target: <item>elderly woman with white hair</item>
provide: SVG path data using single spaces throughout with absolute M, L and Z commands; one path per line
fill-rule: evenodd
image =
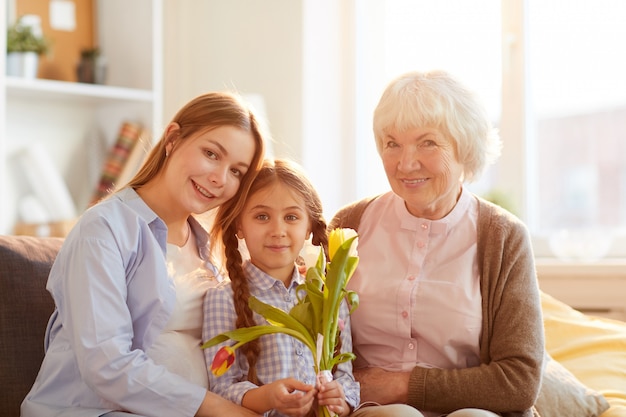
M 391 188 L 390 192 L 350 204 L 336 214 L 329 228 L 350 227 L 358 231 L 360 263 L 348 287 L 359 294 L 360 305 L 352 315 L 352 329 L 355 354 L 354 373 L 361 386 L 361 399 L 367 404 L 407 404 L 413 407 L 401 415 L 471 417 L 513 416 L 532 416 L 540 385 L 544 354 L 544 339 L 539 292 L 529 234 L 524 224 L 509 212 L 471 193 L 463 184 L 477 179 L 487 165 L 499 156 L 500 140 L 477 97 L 453 77 L 442 71 L 407 73 L 392 81 L 384 92 L 374 113 L 374 130 L 377 147 Z M 400 415 L 384 407 L 362 407 L 353 416 Z

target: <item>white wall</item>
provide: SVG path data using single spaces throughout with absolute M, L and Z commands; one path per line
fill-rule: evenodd
M 302 94 L 302 2 L 290 0 L 228 0 L 165 0 L 165 24 L 164 122 L 168 121 L 182 104 L 199 94 L 213 90 L 234 90 L 248 94 L 261 94 L 265 99 L 270 128 L 276 142 L 275 148 L 282 153 L 297 157 L 301 154 L 300 141 L 302 118 L 301 112 Z
M 345 96 L 351 97 L 351 83 L 346 74 L 344 51 L 350 50 L 352 28 L 345 25 L 342 18 L 352 5 L 352 1 L 318 0 L 165 0 L 164 61 L 164 123 L 170 120 L 179 107 L 194 96 L 210 90 L 234 89 L 247 94 L 260 94 L 264 97 L 269 126 L 274 139 L 274 152 L 276 157 L 290 157 L 303 164 L 322 197 L 328 217 L 341 205 L 353 199 L 355 191 L 344 185 L 352 182 L 354 167 L 344 162 L 343 154 L 354 150 L 351 115 L 346 113 Z

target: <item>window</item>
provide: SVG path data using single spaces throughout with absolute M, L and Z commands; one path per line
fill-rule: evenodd
M 357 91 L 363 91 L 357 101 L 357 123 L 362 128 L 356 132 L 359 139 L 368 138 L 370 142 L 358 150 L 359 178 L 365 179 L 357 187 L 361 196 L 389 190 L 389 186 L 376 151 L 371 126 L 372 112 L 386 84 L 393 78 L 407 71 L 418 70 L 444 69 L 458 77 L 475 90 L 484 102 L 496 126 L 499 121 L 501 106 L 501 47 L 500 0 L 447 0 L 443 2 L 407 0 L 368 0 L 355 2 L 357 21 Z M 485 191 L 490 188 L 487 173 L 481 183 L 471 185 L 478 190 Z
M 529 193 L 529 208 L 532 212 L 532 229 L 538 235 L 548 236 L 564 228 L 588 236 L 590 231 L 597 231 L 600 235 L 615 234 L 626 229 L 626 81 L 626 59 L 622 58 L 626 37 L 626 3 L 619 0 L 584 1 L 536 0 L 528 3 L 528 66 L 530 109 L 529 118 L 530 126 L 528 138 L 533 143 L 531 156 L 536 170 Z
M 498 164 L 488 170 L 480 182 L 469 186 L 472 191 L 484 196 L 503 195 L 505 204 L 527 223 L 536 241 L 536 253 L 540 256 L 552 255 L 547 240 L 563 229 L 579 232 L 599 231 L 601 236 L 626 232 L 626 81 L 626 59 L 621 57 L 626 37 L 626 3 L 621 0 L 603 0 L 596 2 L 581 0 L 449 0 L 442 2 L 408 0 L 356 1 L 357 77 L 357 137 L 359 142 L 371 141 L 358 148 L 359 197 L 387 190 L 388 185 L 373 143 L 371 115 L 384 86 L 394 77 L 408 70 L 442 68 L 458 76 L 483 99 L 496 127 L 500 128 L 504 145 L 503 156 Z M 626 245 L 613 244 L 612 254 L 626 256 Z

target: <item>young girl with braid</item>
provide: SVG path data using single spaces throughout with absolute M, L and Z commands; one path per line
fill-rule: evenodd
M 246 203 L 232 211 L 221 210 L 216 214 L 213 242 L 223 241 L 226 266 L 230 281 L 208 291 L 204 303 L 203 339 L 207 340 L 225 331 L 265 323 L 264 317 L 252 312 L 248 305 L 248 298 L 253 295 L 262 301 L 288 312 L 297 302 L 296 288 L 304 279 L 299 273 L 295 262 L 306 240 L 311 236 L 313 245 L 327 246 L 326 224 L 318 194 L 299 166 L 287 160 L 266 161 L 252 185 Z M 342 363 L 335 370 L 332 381 L 317 387 L 312 352 L 301 342 L 284 333 L 263 336 L 239 348 L 233 365 L 220 377 L 209 374 L 210 390 L 236 403 L 264 415 L 300 417 L 314 414 L 319 404 L 342 417 L 349 415 L 359 401 L 359 384 L 353 379 L 351 362 Z M 352 347 L 348 310 L 344 302 L 340 314 L 346 324 L 340 336 L 342 352 L 350 351 Z M 211 363 L 216 352 L 230 341 L 204 350 L 207 363 Z M 244 261 L 238 248 L 239 239 L 244 239 L 250 259 Z

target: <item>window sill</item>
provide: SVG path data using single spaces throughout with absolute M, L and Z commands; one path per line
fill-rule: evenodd
M 626 258 L 607 258 L 594 262 L 572 261 L 564 261 L 554 258 L 536 258 L 536 267 L 539 283 L 541 290 L 578 310 L 587 314 L 622 320 L 626 320 L 626 309 L 623 299 L 623 294 L 626 294 Z
M 571 278 L 582 277 L 589 278 L 598 276 L 605 277 L 613 277 L 626 279 L 626 258 L 606 258 L 596 261 L 587 261 L 575 260 L 567 261 L 556 258 L 549 258 L 536 258 L 535 262 L 538 276 L 545 277 L 550 277 Z

